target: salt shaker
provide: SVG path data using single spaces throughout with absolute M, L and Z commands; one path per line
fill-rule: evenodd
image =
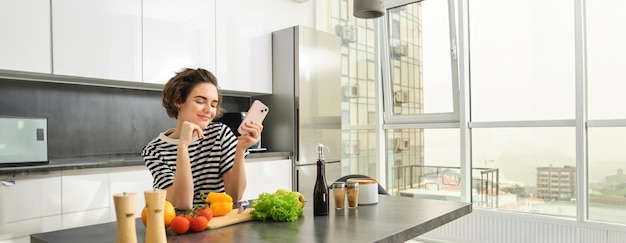
M 135 222 L 136 198 L 136 193 L 125 193 L 113 194 L 116 213 L 116 243 L 137 243 L 136 226 Z

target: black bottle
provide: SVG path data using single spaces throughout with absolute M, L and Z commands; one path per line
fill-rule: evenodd
M 313 194 L 314 212 L 314 216 L 325 216 L 329 214 L 329 193 L 327 183 L 325 177 L 325 162 L 322 151 L 325 146 L 319 143 L 316 148 L 318 153 L 317 168 L 317 176 L 314 188 Z

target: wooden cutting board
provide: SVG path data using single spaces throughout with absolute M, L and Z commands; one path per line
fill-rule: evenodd
M 207 228 L 210 229 L 214 229 L 230 225 L 239 223 L 253 220 L 253 219 L 250 213 L 255 208 L 248 208 L 241 213 L 237 213 L 237 209 L 232 210 L 229 214 L 217 217 L 213 217 L 209 222 Z

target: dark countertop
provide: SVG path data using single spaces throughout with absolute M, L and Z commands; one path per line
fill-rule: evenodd
M 144 165 L 144 161 L 140 155 L 119 155 L 121 156 L 116 156 L 77 158 L 50 160 L 48 164 L 42 165 L 19 166 L 7 167 L 0 167 L 0 179 L 8 179 L 19 176 L 36 175 L 44 175 L 59 171 L 96 168 L 106 168 Z M 249 154 L 246 158 L 246 163 L 253 162 L 285 159 L 289 159 L 291 155 L 291 152 L 255 152 Z
M 168 242 L 404 242 L 470 213 L 472 209 L 471 204 L 458 202 L 379 195 L 379 204 L 359 206 L 357 209 L 331 210 L 329 216 L 313 216 L 312 203 L 307 203 L 302 216 L 295 222 L 269 222 L 251 221 L 197 233 L 189 233 L 182 235 L 177 235 L 168 229 L 167 234 Z M 102 224 L 58 231 L 31 235 L 31 243 L 46 242 L 50 243 L 59 242 L 69 243 L 76 242 L 88 242 L 92 243 L 107 242 L 115 242 L 116 222 Z M 138 217 L 136 227 L 138 242 L 145 242 L 145 228 Z M 331 208 L 335 207 L 331 199 Z

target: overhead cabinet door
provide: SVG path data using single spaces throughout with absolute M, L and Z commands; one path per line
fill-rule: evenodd
M 213 72 L 215 68 L 215 0 L 180 0 L 176 1 L 162 0 L 143 1 L 143 62 L 144 82 L 155 83 L 166 83 L 178 71 L 184 68 L 203 68 Z
M 107 79 L 127 81 L 142 81 L 142 57 L 141 52 L 142 48 L 141 23 L 141 0 L 109 0 L 95 1 L 73 0 L 52 0 L 52 32 L 53 54 L 53 74 Z
M 51 67 L 50 12 L 50 6 L 49 1 L 25 0 L 2 0 L 0 3 L 0 31 L 3 35 L 0 39 L 0 69 L 44 73 L 51 73 Z

